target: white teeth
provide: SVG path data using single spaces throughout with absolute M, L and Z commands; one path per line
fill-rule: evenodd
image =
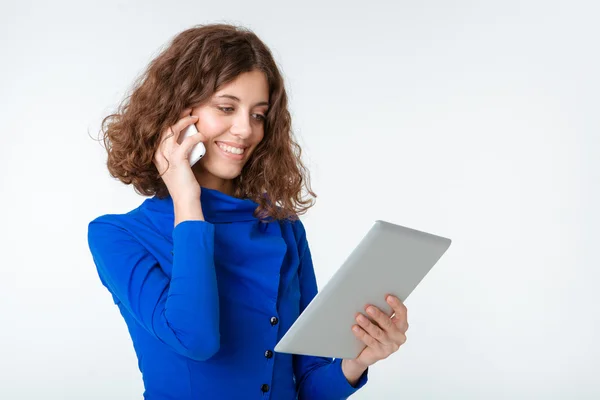
M 240 155 L 244 153 L 244 149 L 236 148 L 231 146 L 225 145 L 221 143 L 217 143 L 218 146 L 225 151 L 231 153 Z

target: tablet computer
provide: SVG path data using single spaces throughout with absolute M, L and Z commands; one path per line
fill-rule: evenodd
M 361 312 L 369 317 L 364 311 L 365 304 L 373 304 L 388 314 L 392 315 L 392 308 L 385 301 L 385 294 L 395 295 L 404 302 L 449 247 L 451 243 L 450 239 L 398 225 L 385 221 L 377 220 L 365 236 L 324 287 L 309 304 L 274 348 L 276 352 L 350 359 L 356 358 L 365 346 L 351 331 L 356 313 Z

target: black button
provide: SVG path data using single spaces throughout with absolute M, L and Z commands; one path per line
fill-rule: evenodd
M 272 326 L 276 325 L 278 322 L 278 318 L 274 316 L 272 318 L 271 316 L 270 322 Z
M 262 392 L 268 392 L 269 390 L 269 385 L 265 384 L 264 383 L 261 387 Z
M 265 350 L 264 356 L 268 359 L 272 358 L 273 356 L 273 352 L 269 350 L 267 350 L 266 352 Z

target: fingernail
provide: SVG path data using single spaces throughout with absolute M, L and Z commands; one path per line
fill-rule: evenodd
M 197 119 L 200 117 L 193 115 L 192 117 L 193 119 Z
M 352 328 L 353 331 L 357 333 L 359 332 L 359 330 L 358 326 L 354 325 Z
M 371 306 L 367 308 L 367 312 L 371 315 L 374 315 L 375 314 L 375 310 L 374 307 Z
M 395 298 L 392 296 L 388 296 L 387 301 L 388 303 L 393 304 L 396 302 Z

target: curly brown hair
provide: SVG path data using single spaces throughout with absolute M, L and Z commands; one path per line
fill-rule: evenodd
M 169 195 L 168 190 L 153 162 L 159 143 L 160 134 L 178 121 L 183 110 L 202 104 L 224 85 L 232 81 L 241 73 L 259 70 L 266 75 L 269 87 L 269 108 L 264 127 L 264 137 L 238 176 L 234 179 L 235 197 L 251 199 L 259 205 L 254 214 L 260 218 L 289 219 L 294 220 L 315 204 L 313 198 L 302 199 L 303 187 L 313 197 L 317 197 L 310 187 L 309 173 L 301 161 L 301 148 L 294 138 L 283 79 L 268 47 L 248 28 L 226 24 L 195 25 L 176 35 L 162 52 L 152 60 L 142 75 L 135 80 L 131 92 L 119 105 L 116 112 L 103 118 L 101 128 L 102 141 L 108 153 L 107 166 L 111 176 L 126 184 L 132 184 L 138 194 L 163 198 Z

